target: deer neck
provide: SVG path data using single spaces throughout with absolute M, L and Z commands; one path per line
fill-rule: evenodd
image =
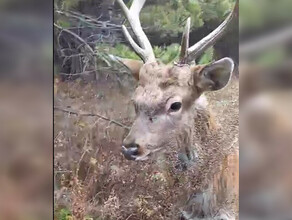
M 185 119 L 184 120 L 185 122 L 181 128 L 181 131 L 179 132 L 180 142 L 180 148 L 185 154 L 189 160 L 197 160 L 203 157 L 204 152 L 203 151 L 203 145 L 207 144 L 210 133 L 210 113 L 207 106 L 208 106 L 205 96 L 202 96 L 193 104 Z

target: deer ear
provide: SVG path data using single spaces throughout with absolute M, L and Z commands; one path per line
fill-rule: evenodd
M 131 72 L 133 76 L 136 80 L 139 80 L 139 74 L 141 67 L 145 64 L 142 61 L 129 59 L 119 58 L 119 61 L 123 63 Z
M 225 87 L 229 81 L 234 67 L 234 63 L 232 59 L 228 58 L 224 58 L 209 64 L 202 68 L 198 75 L 196 85 L 199 90 L 203 92 L 204 91 L 212 91 L 219 90 Z
M 139 74 L 141 67 L 145 64 L 142 61 L 138 60 L 129 59 L 123 58 L 113 55 L 110 54 L 109 56 L 113 61 L 117 61 L 125 65 L 131 72 L 133 76 L 136 80 L 139 80 Z

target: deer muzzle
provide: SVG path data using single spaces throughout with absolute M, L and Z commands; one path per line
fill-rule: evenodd
M 136 160 L 134 161 L 143 160 L 147 160 L 149 157 L 151 153 L 151 151 L 147 149 L 145 149 L 137 144 L 133 143 L 130 144 L 122 146 L 122 152 L 126 159 L 131 160 Z

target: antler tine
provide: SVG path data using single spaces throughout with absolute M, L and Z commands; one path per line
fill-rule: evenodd
M 235 15 L 236 16 L 237 16 L 238 6 L 238 0 L 237 0 L 235 4 L 234 8 L 231 14 L 214 30 L 208 35 L 195 44 L 189 48 L 187 52 L 188 52 L 187 62 L 191 62 L 195 60 L 195 58 L 199 55 L 209 47 L 213 45 L 223 34 L 226 30 L 233 19 Z
M 185 64 L 187 60 L 189 44 L 189 36 L 191 20 L 190 16 L 187 20 L 185 28 L 185 30 L 182 36 L 181 49 L 179 59 L 179 64 Z
M 127 7 L 123 1 L 124 0 L 117 0 L 125 15 L 130 24 L 131 27 L 133 31 L 136 36 L 140 46 L 134 41 L 126 27 L 123 24 L 122 28 L 125 35 L 125 36 L 133 48 L 136 52 L 143 60 L 146 63 L 155 61 L 155 57 L 151 44 L 143 30 L 140 22 L 139 15 L 142 8 L 143 7 L 146 0 L 134 0 L 129 10 Z

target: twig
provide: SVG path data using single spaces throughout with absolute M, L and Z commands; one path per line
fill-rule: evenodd
M 62 31 L 63 31 L 67 33 L 68 33 L 73 36 L 78 40 L 83 43 L 88 50 L 92 53 L 93 56 L 95 53 L 91 47 L 87 44 L 88 43 L 83 40 L 83 39 L 73 32 L 67 29 L 65 29 L 55 23 L 54 22 L 54 26 Z
M 69 17 L 77 19 L 83 22 L 96 27 L 114 27 L 119 28 L 120 31 L 122 25 L 118 25 L 113 23 L 110 23 L 110 19 L 109 21 L 99 21 L 98 19 L 102 17 L 100 15 L 98 18 L 94 18 L 90 16 L 80 13 L 72 11 L 65 11 L 55 10 L 56 13 L 63 15 L 67 17 Z M 101 26 L 98 26 L 99 25 Z
M 135 214 L 131 214 L 125 219 L 127 220 L 131 218 L 129 217 L 135 216 Z
M 67 33 L 68 33 L 73 36 L 82 43 L 80 44 L 83 45 L 84 43 L 85 48 L 87 48 L 91 54 L 92 55 L 94 64 L 95 70 L 97 69 L 97 64 L 96 53 L 85 40 L 80 37 L 80 36 L 73 32 L 67 29 L 65 29 L 55 23 L 54 22 L 54 26 L 59 29 L 61 30 L 61 33 L 63 31 Z M 87 66 L 84 66 L 84 71 L 86 67 Z
M 79 171 L 80 167 L 80 165 L 85 155 L 88 151 L 86 148 L 86 146 L 88 142 L 88 138 L 86 138 L 84 145 L 83 149 L 84 147 L 84 151 L 80 158 L 80 159 L 77 166 L 76 172 L 76 176 L 78 176 Z
M 112 123 L 119 126 L 129 130 L 130 128 L 128 126 L 124 125 L 121 123 L 114 120 L 108 118 L 104 116 L 100 115 L 96 113 L 82 113 L 67 109 L 64 109 L 60 107 L 54 106 L 54 110 L 58 110 L 64 112 L 75 115 L 84 116 L 98 117 L 105 120 L 110 122 L 110 124 Z
M 72 173 L 72 171 L 68 170 L 56 170 L 58 171 L 54 171 L 54 174 L 63 173 Z

